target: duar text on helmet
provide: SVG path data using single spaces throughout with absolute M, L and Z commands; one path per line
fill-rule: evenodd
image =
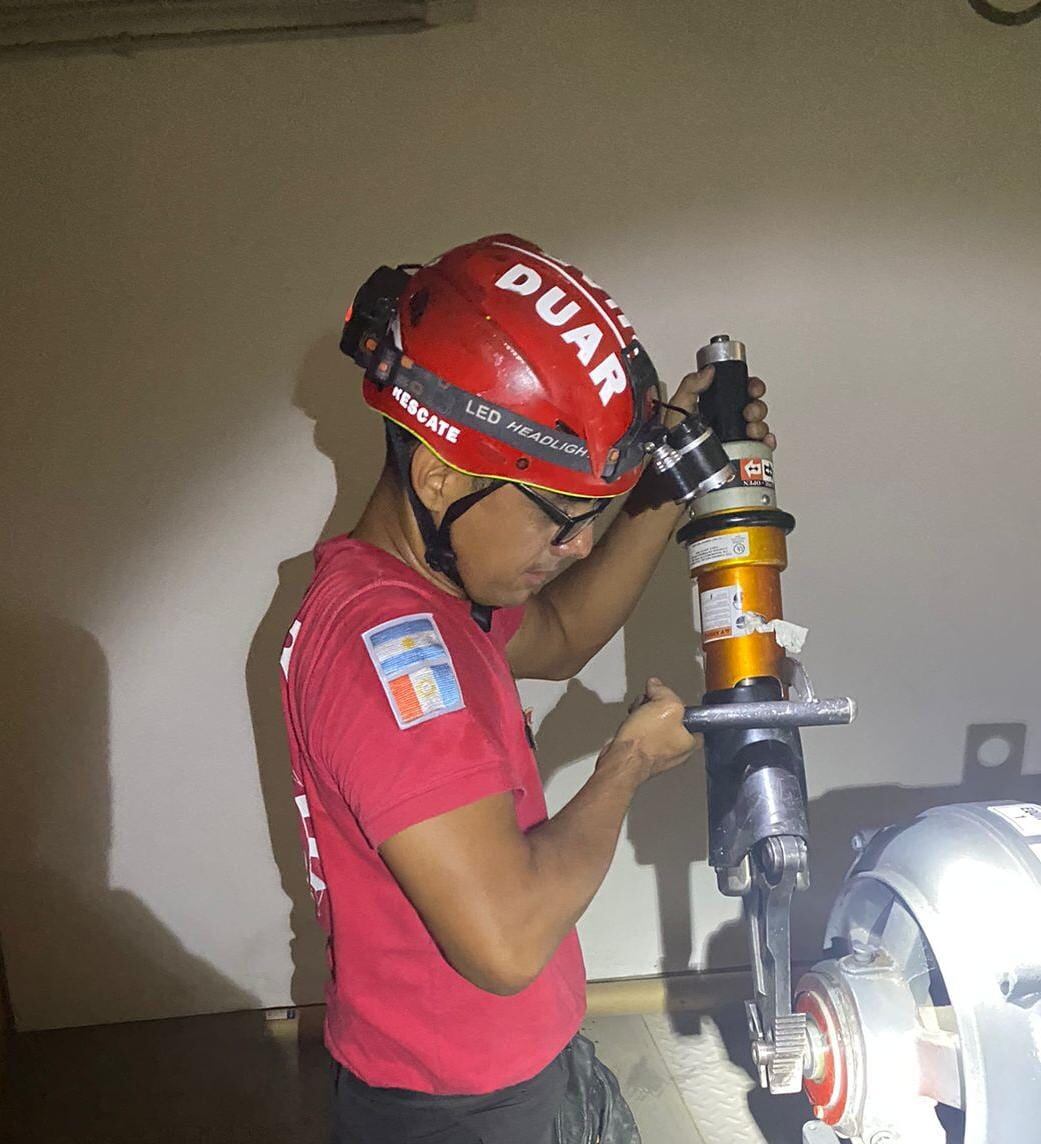
M 535 296 L 535 311 L 541 320 L 553 327 L 561 327 L 560 337 L 564 342 L 574 345 L 580 362 L 588 368 L 599 353 L 605 334 L 602 327 L 582 312 L 582 303 L 558 286 L 552 286 L 542 292 L 542 276 L 535 268 L 518 261 L 495 281 L 495 287 L 524 296 Z M 597 388 L 601 402 L 605 407 L 615 395 L 625 393 L 628 388 L 628 380 L 618 352 L 607 352 L 587 373 L 591 382 Z M 631 325 L 614 303 L 608 302 L 614 308 L 619 322 L 631 329 Z M 611 334 L 622 349 L 622 339 L 608 322 Z M 580 317 L 579 324 L 562 329 L 576 317 Z M 598 304 L 585 294 L 586 300 L 599 310 Z

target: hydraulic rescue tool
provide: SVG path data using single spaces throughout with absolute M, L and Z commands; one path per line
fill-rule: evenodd
M 709 858 L 722 893 L 745 899 L 755 997 L 746 1004 L 752 1052 L 762 1086 L 774 1093 L 797 1093 L 803 1086 L 807 1044 L 807 1015 L 792 1008 L 790 908 L 793 893 L 808 886 L 806 785 L 799 727 L 851 723 L 856 711 L 852 699 L 816 699 L 800 664 L 785 653 L 799 650 L 805 631 L 783 620 L 779 575 L 787 565 L 786 537 L 796 525 L 793 517 L 777 506 L 772 449 L 747 437 L 744 415 L 748 378 L 744 344 L 720 334 L 698 352 L 698 367 L 715 366 L 714 382 L 701 399 L 699 410 L 653 456 L 654 465 L 671 487 L 673 499 L 690 504 L 691 520 L 676 537 L 686 547 L 700 617 L 706 681 L 703 706 L 686 709 L 685 726 L 704 734 L 708 788 Z M 676 476 L 690 454 L 705 450 L 714 433 L 725 449 L 728 467 L 705 479 L 705 462 L 684 479 Z
M 722 893 L 745 899 L 755 997 L 745 1007 L 760 1084 L 775 1093 L 806 1091 L 815 1116 L 802 1130 L 805 1144 L 1014 1144 L 1041 1136 L 1041 804 L 997 800 L 931 808 L 908 822 L 853 836 L 854 860 L 832 909 L 825 936 L 825 957 L 799 980 L 792 996 L 789 913 L 793 892 L 808 885 L 806 792 L 799 727 L 851 723 L 856 709 L 851 699 L 816 699 L 796 655 L 806 632 L 783 620 L 780 585 L 793 518 L 777 506 L 771 449 L 745 438 L 747 379 L 744 345 L 722 334 L 698 353 L 698 365 L 714 364 L 715 378 L 692 419 L 671 431 L 652 459 L 677 501 L 691 505 L 691 519 L 677 535 L 686 547 L 700 619 L 706 678 L 703 706 L 686 709 L 685 724 L 705 734 L 710 856 Z M 682 480 L 673 474 L 692 452 L 701 454 Z

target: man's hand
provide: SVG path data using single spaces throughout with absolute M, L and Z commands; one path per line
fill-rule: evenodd
M 630 778 L 635 786 L 682 763 L 702 738 L 691 734 L 683 726 L 684 705 L 677 695 L 657 678 L 647 680 L 644 697 L 633 708 L 610 743 L 602 751 L 597 762 L 597 770 Z
M 766 391 L 765 383 L 759 377 L 749 377 L 748 394 L 752 400 L 744 407 L 744 416 L 748 426 L 748 435 L 750 439 L 762 441 L 772 449 L 776 448 L 776 439 L 765 420 L 769 408 L 762 399 Z M 705 369 L 686 375 L 668 402 L 689 412 L 696 408 L 698 396 L 711 385 L 714 374 L 714 367 L 708 365 Z M 671 427 L 682 419 L 680 413 L 666 409 L 665 425 Z

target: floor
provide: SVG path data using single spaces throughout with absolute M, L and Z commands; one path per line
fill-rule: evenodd
M 736 1034 L 744 1037 L 743 1015 L 738 1009 L 699 1020 L 698 1027 L 676 1028 L 674 1020 L 665 1015 L 590 1017 L 585 1032 L 597 1043 L 599 1056 L 614 1069 L 635 1113 L 645 1144 L 802 1144 L 802 1125 L 810 1118 L 809 1106 L 803 1097 L 771 1097 L 757 1088 L 749 1072 L 729 1058 Z
M 0 1140 L 30 1144 L 326 1144 L 327 1063 L 320 1039 L 321 1009 L 299 1009 L 293 1017 L 246 1013 L 28 1034 L 16 1037 L 8 1063 L 7 1095 L 0 1107 Z M 772 1098 L 759 1093 L 746 1067 L 747 1048 L 740 1002 L 744 984 L 724 980 L 706 987 L 703 981 L 694 987 L 673 989 L 669 1012 L 620 1013 L 618 1001 L 598 1001 L 594 991 L 585 1032 L 597 1045 L 600 1057 L 615 1071 L 632 1106 L 646 1144 L 799 1144 L 808 1109 L 802 1097 Z

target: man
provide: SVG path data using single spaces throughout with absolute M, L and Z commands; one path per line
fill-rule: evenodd
M 568 1050 L 584 1016 L 585 972 L 574 927 L 607 873 L 627 807 L 640 783 L 684 761 L 695 742 L 682 725 L 682 701 L 657 679 L 599 756 L 586 786 L 549 820 L 515 679 L 568 679 L 623 625 L 679 522 L 682 510 L 656 501 L 642 474 L 649 432 L 664 414 L 679 421 L 711 381 L 711 372 L 689 375 L 664 407 L 653 367 L 617 304 L 581 273 L 511 235 L 497 235 L 451 250 L 427 266 L 379 270 L 360 291 L 346 322 L 342 349 L 366 366 L 364 400 L 386 418 L 386 466 L 354 532 L 318 547 L 316 573 L 282 653 L 284 705 L 313 893 L 331 940 L 326 1042 L 336 1063 L 335 1141 L 347 1143 L 550 1144 L 574 1061 Z M 762 382 L 754 379 L 746 412 L 750 436 L 768 440 Z M 591 523 L 609 503 L 633 492 L 595 547 Z

